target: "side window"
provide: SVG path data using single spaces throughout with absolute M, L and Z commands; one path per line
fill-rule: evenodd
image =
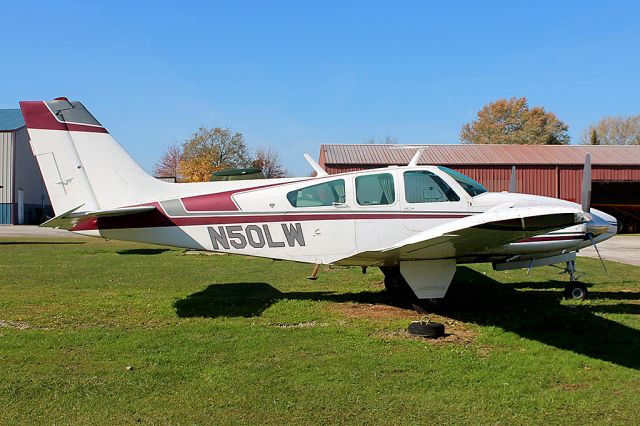
M 334 203 L 345 203 L 345 181 L 341 179 L 310 186 L 287 193 L 287 198 L 293 207 L 307 207 L 330 206 Z
M 405 196 L 407 203 L 424 203 L 435 202 L 460 201 L 459 197 L 440 177 L 429 171 L 409 171 L 404 173 Z
M 395 201 L 395 189 L 393 177 L 390 173 L 384 173 L 382 174 L 369 175 L 356 177 L 355 181 L 356 187 L 356 193 L 357 203 L 361 205 L 384 205 L 393 204 Z

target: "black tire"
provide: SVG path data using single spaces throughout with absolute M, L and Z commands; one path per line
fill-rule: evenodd
M 413 296 L 414 294 L 410 287 L 402 275 L 401 275 L 399 267 L 380 267 L 381 270 L 385 276 L 384 283 L 386 291 L 390 293 L 390 294 L 406 296 Z
M 564 295 L 566 299 L 579 300 L 585 300 L 588 296 L 588 290 L 585 284 L 577 281 L 575 281 L 566 285 L 564 291 Z
M 414 321 L 409 324 L 408 328 L 408 332 L 413 335 L 424 337 L 432 338 L 436 338 L 444 336 L 445 328 L 443 324 L 439 323 L 426 322 L 418 321 Z

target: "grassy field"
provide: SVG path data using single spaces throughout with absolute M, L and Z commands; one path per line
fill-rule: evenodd
M 560 299 L 565 278 L 550 267 L 524 272 L 493 272 L 487 264 L 459 268 L 450 289 L 448 305 L 430 318 L 446 323 L 449 336 L 433 341 L 410 337 L 405 331 L 409 321 L 421 318 L 409 307 L 385 294 L 380 272 L 372 269 L 364 276 L 358 268 L 325 268 L 316 282 L 306 281 L 311 266 L 242 257 L 185 254 L 180 250 L 90 239 L 0 240 L 0 421 L 4 424 L 46 423 L 103 424 L 136 423 L 242 424 L 347 423 L 423 424 L 428 423 L 537 424 L 639 424 L 640 416 L 640 268 L 609 262 L 609 276 L 603 275 L 597 260 L 579 258 L 578 267 L 589 273 L 583 281 L 590 283 L 591 299 L 582 303 Z

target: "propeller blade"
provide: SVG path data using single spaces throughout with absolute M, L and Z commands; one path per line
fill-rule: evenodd
M 513 193 L 515 193 L 517 190 L 516 168 L 516 165 L 512 166 L 511 175 L 509 183 L 509 187 L 508 192 Z
M 587 235 L 589 238 L 597 254 L 602 266 L 605 273 L 606 274 L 608 275 L 608 271 L 602 257 L 601 256 L 599 251 L 595 242 L 592 234 L 588 233 Z
M 589 212 L 590 208 L 591 200 L 591 157 L 590 153 L 586 153 L 585 162 L 583 171 L 582 190 L 582 208 L 584 212 Z

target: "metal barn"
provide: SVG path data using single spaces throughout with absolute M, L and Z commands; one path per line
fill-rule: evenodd
M 0 109 L 0 224 L 40 224 L 46 216 L 52 214 L 50 202 L 35 158 L 32 153 L 29 142 L 29 138 L 20 109 Z
M 637 232 L 640 228 L 640 146 L 620 146 L 498 145 L 379 145 L 374 144 L 344 145 L 325 144 L 321 146 L 319 163 L 330 174 L 373 168 L 408 164 L 418 148 L 424 148 L 419 164 L 440 165 L 452 168 L 480 182 L 490 191 L 504 191 L 508 189 L 512 166 L 516 166 L 517 192 L 554 197 L 580 203 L 582 172 L 586 154 L 590 152 L 592 159 L 592 206 L 617 216 L 627 232 Z

